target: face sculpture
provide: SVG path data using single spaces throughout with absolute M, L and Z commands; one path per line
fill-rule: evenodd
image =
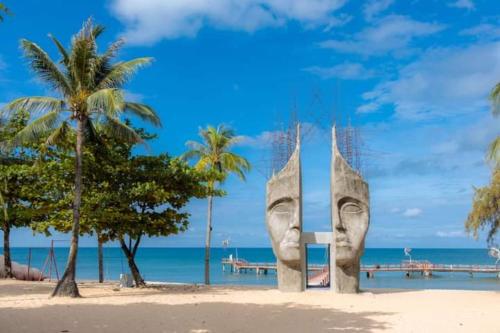
M 267 222 L 274 252 L 277 258 L 284 263 L 291 265 L 299 263 L 301 258 L 300 249 L 300 233 L 299 204 L 292 199 L 288 198 L 275 201 L 268 210 L 268 220 Z
M 364 251 L 364 241 L 368 228 L 369 217 L 367 204 L 364 203 L 354 198 L 346 196 L 340 199 L 337 204 L 338 210 L 338 217 L 334 221 L 336 248 L 336 263 L 341 266 L 356 262 Z
M 336 246 L 336 265 L 347 269 L 353 273 L 359 271 L 359 262 L 364 249 L 364 242 L 369 224 L 369 192 L 368 185 L 363 179 L 360 174 L 351 168 L 351 167 L 342 156 L 337 146 L 335 126 L 332 131 L 332 167 L 331 182 L 332 204 L 332 224 Z

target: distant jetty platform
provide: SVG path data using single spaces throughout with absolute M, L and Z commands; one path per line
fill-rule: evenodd
M 366 273 L 367 278 L 375 278 L 375 272 L 402 272 L 409 276 L 413 273 L 420 273 L 421 275 L 430 277 L 434 272 L 467 273 L 472 276 L 477 273 L 481 273 L 496 274 L 500 279 L 500 265 L 473 265 L 451 264 L 434 264 L 428 261 L 403 261 L 399 264 L 389 264 L 361 265 L 361 272 Z M 276 263 L 267 263 L 249 262 L 243 259 L 227 258 L 222 258 L 222 270 L 237 274 L 241 273 L 254 272 L 257 274 L 267 274 L 271 271 L 276 271 Z M 328 266 L 320 264 L 308 264 L 308 272 L 315 276 L 328 274 Z

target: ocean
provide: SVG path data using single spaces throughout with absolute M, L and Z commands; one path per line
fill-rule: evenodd
M 188 283 L 203 283 L 204 267 L 204 248 L 139 248 L 137 255 L 137 262 L 140 270 L 146 281 L 154 281 Z M 424 277 L 419 274 L 413 274 L 409 279 L 401 272 L 376 272 L 374 279 L 367 279 L 365 274 L 361 274 L 361 289 L 384 288 L 411 289 L 454 289 L 477 290 L 500 290 L 500 279 L 493 274 L 476 274 L 472 277 L 467 273 L 436 273 L 431 277 Z M 222 271 L 221 259 L 231 254 L 251 262 L 274 262 L 275 258 L 271 248 L 212 248 L 211 253 L 211 280 L 212 284 L 231 285 L 263 285 L 272 286 L 276 285 L 276 274 L 257 275 L 253 272 L 237 274 Z M 492 265 L 496 262 L 488 253 L 487 249 L 413 249 L 411 253 L 412 260 L 426 260 L 435 264 L 463 264 Z M 120 273 L 128 273 L 128 265 L 119 247 L 104 247 L 105 280 L 118 280 Z M 83 280 L 98 280 L 97 248 L 80 248 L 77 269 L 77 278 Z M 398 264 L 403 260 L 407 260 L 402 249 L 390 249 L 368 248 L 362 258 L 362 264 Z M 41 269 L 49 252 L 49 248 L 32 248 L 31 253 L 31 266 Z M 318 264 L 326 263 L 327 259 L 324 248 L 309 248 L 308 253 L 308 262 Z M 54 250 L 59 275 L 64 270 L 68 249 L 58 247 Z M 12 259 L 23 264 L 28 264 L 28 248 L 12 248 Z M 51 275 L 55 278 L 55 268 Z

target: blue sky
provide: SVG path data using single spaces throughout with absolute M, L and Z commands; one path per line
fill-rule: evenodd
M 406 1 L 282 0 L 119 0 L 99 1 L 4 1 L 15 14 L 0 25 L 2 44 L 0 48 L 0 104 L 23 95 L 50 94 L 50 90 L 39 83 L 28 70 L 19 50 L 19 39 L 26 38 L 38 43 L 56 57 L 56 51 L 47 36 L 50 32 L 68 45 L 71 36 L 89 15 L 108 29 L 101 41 L 102 48 L 117 37 L 125 37 L 128 43 L 119 58 L 150 56 L 156 58 L 152 66 L 141 71 L 127 88 L 129 98 L 151 104 L 161 116 L 164 126 L 156 131 L 160 138 L 151 143 L 153 153 L 166 151 L 176 156 L 185 151 L 185 141 L 196 139 L 199 126 L 223 123 L 231 126 L 244 138 L 236 150 L 250 159 L 254 167 L 245 184 L 232 178 L 224 185 L 229 195 L 214 202 L 214 246 L 220 246 L 222 239 L 230 238 L 233 246 L 270 246 L 264 222 L 265 171 L 269 164 L 269 138 L 279 122 L 288 119 L 292 105 L 296 105 L 300 119 L 312 130 L 304 140 L 303 157 L 304 197 L 304 230 L 323 231 L 330 229 L 329 206 L 329 145 L 328 120 L 334 112 L 361 128 L 363 140 L 363 171 L 371 186 L 371 224 L 367 239 L 367 247 L 485 247 L 484 237 L 476 241 L 465 235 L 463 225 L 471 205 L 473 187 L 488 183 L 490 171 L 484 160 L 485 147 L 500 131 L 500 121 L 490 115 L 487 94 L 500 77 L 500 19 L 498 4 L 495 0 Z M 144 246 L 203 246 L 206 206 L 205 201 L 193 201 L 188 208 L 192 215 L 190 230 L 182 235 L 145 241 Z M 33 237 L 30 230 L 17 230 L 12 233 L 12 246 L 48 246 L 49 240 L 41 236 Z M 82 246 L 95 246 L 95 239 L 85 237 Z

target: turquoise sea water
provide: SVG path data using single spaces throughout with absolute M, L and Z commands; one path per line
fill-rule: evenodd
M 204 248 L 143 248 L 138 250 L 137 261 L 141 272 L 147 281 L 157 281 L 191 283 L 203 283 L 203 269 Z M 500 290 L 500 279 L 493 274 L 475 274 L 473 278 L 466 273 L 436 273 L 429 279 L 416 274 L 407 279 L 402 272 L 388 273 L 377 272 L 374 279 L 366 279 L 365 275 L 361 273 L 361 287 L 366 289 L 373 288 L 437 289 Z M 226 249 L 216 248 L 211 251 L 211 279 L 213 284 L 255 285 L 276 285 L 276 276 L 272 274 L 257 276 L 254 272 L 236 275 L 222 271 L 221 259 L 231 254 L 252 262 L 274 262 L 275 258 L 270 248 L 230 248 Z M 487 249 L 412 249 L 412 260 L 426 260 L 436 264 L 494 264 L 495 260 L 488 256 Z M 408 258 L 404 256 L 403 249 L 366 249 L 362 260 L 362 264 L 397 264 Z M 128 266 L 119 248 L 104 247 L 105 263 L 105 278 L 111 280 L 117 280 L 122 272 L 128 273 Z M 81 248 L 79 252 L 77 278 L 84 280 L 97 280 L 97 248 Z M 41 269 L 48 252 L 48 248 L 32 248 L 31 266 Z M 326 263 L 325 250 L 320 248 L 310 248 L 308 252 L 309 262 L 314 263 Z M 55 248 L 55 255 L 59 272 L 63 271 L 68 253 L 68 248 Z M 28 253 L 28 248 L 12 248 L 12 254 L 13 260 L 27 265 Z

